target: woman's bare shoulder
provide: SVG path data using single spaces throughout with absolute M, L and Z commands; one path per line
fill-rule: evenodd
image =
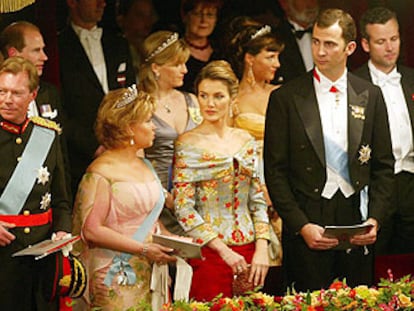
M 179 142 L 188 144 L 192 144 L 200 140 L 200 136 L 201 136 L 196 127 L 195 129 L 189 130 L 182 134 L 177 138 L 177 142 Z
M 109 178 L 114 169 L 116 170 L 117 163 L 115 159 L 111 156 L 109 156 L 104 153 L 102 155 L 95 159 L 93 161 L 88 167 L 86 171 L 88 173 L 93 173 L 98 174 L 106 178 Z

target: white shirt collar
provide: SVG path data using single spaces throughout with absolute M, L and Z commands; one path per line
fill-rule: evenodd
M 320 91 L 326 93 L 327 91 L 328 93 L 332 86 L 334 86 L 340 93 L 345 94 L 347 90 L 347 74 L 348 72 L 346 67 L 344 71 L 344 72 L 339 79 L 338 79 L 334 82 L 333 83 L 330 79 L 323 75 L 317 67 L 315 67 L 314 70 L 314 77 L 315 83 Z
M 396 66 L 394 67 L 392 71 L 387 74 L 376 68 L 374 64 L 373 64 L 371 60 L 369 60 L 368 63 L 368 67 L 374 84 L 378 85 L 378 86 L 382 87 L 387 83 L 393 83 L 393 82 L 398 84 L 400 81 L 401 75 L 398 71 Z

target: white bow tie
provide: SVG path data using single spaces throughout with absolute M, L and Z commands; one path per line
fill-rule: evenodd
M 400 84 L 401 74 L 396 71 L 395 71 L 390 74 L 382 77 L 379 77 L 378 80 L 378 86 L 382 87 L 386 85 L 387 84 L 395 86 L 397 86 Z
M 84 29 L 81 30 L 79 35 L 81 39 L 85 38 L 92 39 L 98 41 L 101 39 L 102 35 L 102 28 L 94 27 L 96 28 L 94 28 L 90 30 Z

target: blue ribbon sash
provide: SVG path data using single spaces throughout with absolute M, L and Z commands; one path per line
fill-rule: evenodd
M 118 280 L 120 284 L 134 285 L 136 282 L 136 276 L 134 271 L 129 263 L 129 261 L 133 254 L 125 253 L 120 253 L 119 255 L 115 255 L 109 270 L 106 275 L 104 280 L 104 284 L 108 287 L 111 285 L 114 277 L 117 276 L 120 278 Z M 146 218 L 133 235 L 133 239 L 139 242 L 143 242 L 151 229 L 158 218 L 163 208 L 165 199 L 163 189 L 161 183 L 158 178 L 152 166 L 148 160 L 143 159 L 145 163 L 151 170 L 155 176 L 158 182 L 160 191 L 160 195 L 158 200 L 151 212 Z
M 17 165 L 0 198 L 0 213 L 4 215 L 18 215 L 23 207 L 28 197 L 32 190 L 38 176 L 38 171 L 42 166 L 48 154 L 55 137 L 55 133 L 54 130 L 34 125 L 33 129 L 26 146 L 21 156 L 21 160 Z
M 336 172 L 349 184 L 351 184 L 348 168 L 348 156 L 347 152 L 340 147 L 331 139 L 328 136 L 324 135 L 325 149 L 326 162 L 328 166 Z

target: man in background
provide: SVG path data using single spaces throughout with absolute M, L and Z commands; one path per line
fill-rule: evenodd
M 94 126 L 98 108 L 103 97 L 110 90 L 128 86 L 135 83 L 135 77 L 127 42 L 122 37 L 99 28 L 97 24 L 102 18 L 106 4 L 104 0 L 66 0 L 69 11 L 69 24 L 59 35 L 58 40 L 60 67 L 60 73 L 65 114 L 67 118 L 64 124 L 67 138 L 69 158 L 71 165 L 72 193 L 76 194 L 78 184 L 87 167 L 93 159 L 102 152 L 103 148 L 99 146 L 94 134 Z
M 0 49 L 3 55 L 4 59 L 15 56 L 20 56 L 32 62 L 35 66 L 40 80 L 36 98 L 29 104 L 28 113 L 28 117 L 39 116 L 54 121 L 61 126 L 63 119 L 63 112 L 60 95 L 56 87 L 52 84 L 45 82 L 41 78 L 45 64 L 48 58 L 45 52 L 45 43 L 39 28 L 35 25 L 26 21 L 19 21 L 11 24 L 4 29 L 0 35 Z M 69 196 L 71 198 L 70 187 L 69 159 L 67 151 L 66 138 L 64 132 L 61 136 L 61 143 L 65 166 L 66 183 Z
M 370 60 L 354 73 L 373 83 L 381 88 L 387 108 L 390 127 L 393 153 L 396 161 L 394 166 L 395 182 L 391 207 L 387 220 L 381 227 L 376 245 L 376 251 L 377 255 L 401 253 L 414 253 L 414 209 L 412 205 L 414 201 L 414 156 L 413 139 L 414 127 L 413 123 L 414 117 L 414 70 L 404 66 L 396 65 L 400 52 L 400 40 L 399 25 L 395 12 L 383 7 L 377 7 L 367 11 L 360 20 L 361 40 L 363 50 L 369 54 Z
M 279 55 L 280 67 L 277 71 L 273 83 L 278 84 L 285 83 L 301 75 L 310 70 L 314 67 L 311 48 L 312 31 L 312 27 L 319 11 L 319 5 L 318 0 L 278 0 L 285 13 L 285 18 L 276 29 L 279 36 L 285 45 L 284 51 Z

